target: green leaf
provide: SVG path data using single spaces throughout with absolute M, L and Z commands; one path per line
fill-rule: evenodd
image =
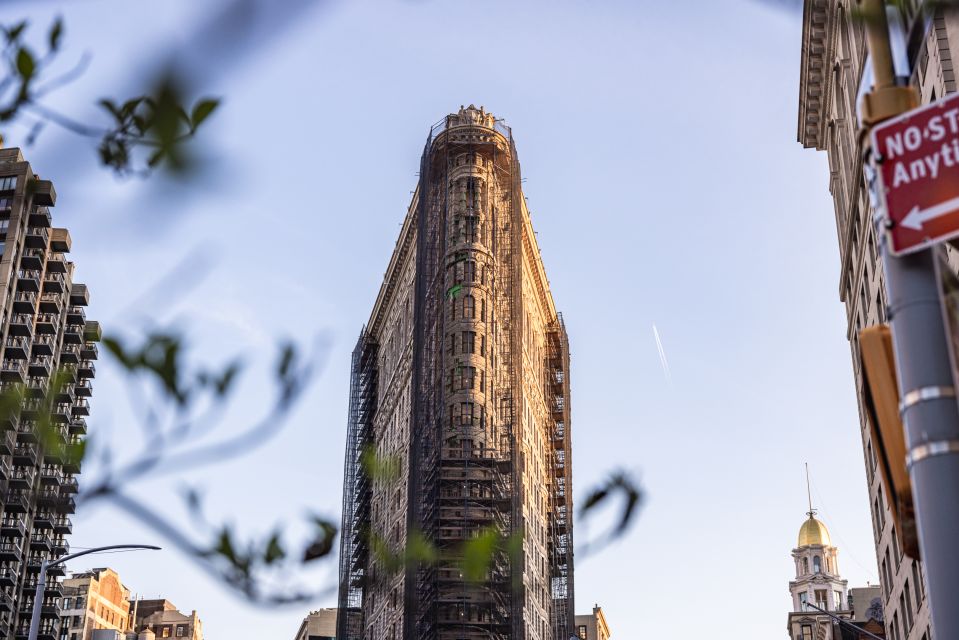
M 120 110 L 111 100 L 107 99 L 102 99 L 97 103 L 103 108 L 111 113 L 118 121 L 123 119 L 122 118 Z
M 215 99 L 206 99 L 198 101 L 194 106 L 190 118 L 191 129 L 195 130 L 202 122 L 206 120 L 219 105 L 219 100 Z
M 482 581 L 487 575 L 494 553 L 499 545 L 500 537 L 495 530 L 486 530 L 477 537 L 466 541 L 463 546 L 462 567 L 464 577 L 467 581 L 474 582 Z
M 585 518 L 589 512 L 612 496 L 617 493 L 621 495 L 623 505 L 619 520 L 610 532 L 609 541 L 624 534 L 642 502 L 642 493 L 639 487 L 627 472 L 619 471 L 611 474 L 607 480 L 589 493 L 580 508 L 580 516 Z
M 28 22 L 23 21 L 6 30 L 6 35 L 8 43 L 12 43 L 18 39 L 26 27 Z
M 121 108 L 122 112 L 127 114 L 132 112 L 145 98 L 141 96 L 139 97 L 131 98 L 124 102 Z
M 52 26 L 49 33 L 49 48 L 54 51 L 58 50 L 63 31 L 63 22 L 61 17 L 57 17 Z
M 337 527 L 331 523 L 321 518 L 314 516 L 313 521 L 318 530 L 314 540 L 308 545 L 303 554 L 303 563 L 310 562 L 326 556 L 332 551 L 334 542 L 337 532 Z
M 280 534 L 276 532 L 270 537 L 263 555 L 263 562 L 267 565 L 273 564 L 285 558 L 286 554 L 280 542 Z
M 232 535 L 228 527 L 224 526 L 219 535 L 216 546 L 211 551 L 225 558 L 233 564 L 237 564 L 237 556 L 232 539 Z
M 36 67 L 35 61 L 33 55 L 25 48 L 21 47 L 18 51 L 16 61 L 17 69 L 24 81 L 29 80 L 34 74 Z
M 138 363 L 136 358 L 133 357 L 132 354 L 127 354 L 124 348 L 118 340 L 108 336 L 103 338 L 102 343 L 105 348 L 115 357 L 124 368 L 130 370 L 136 367 Z

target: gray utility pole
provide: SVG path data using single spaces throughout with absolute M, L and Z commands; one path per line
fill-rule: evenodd
M 64 563 L 75 558 L 90 554 L 113 550 L 130 550 L 134 549 L 147 550 L 160 550 L 160 547 L 150 545 L 120 544 L 94 548 L 63 556 L 51 562 L 44 559 L 41 564 L 33 603 L 28 640 L 37 640 L 39 630 L 41 609 L 46 585 L 46 575 L 49 567 Z
M 955 604 L 959 589 L 959 413 L 932 251 L 928 249 L 900 257 L 892 256 L 886 232 L 887 221 L 880 211 L 877 222 L 888 297 L 901 400 L 900 410 L 904 426 L 908 466 L 912 483 L 920 551 L 928 587 L 933 636 L 944 640 L 959 638 L 959 607 Z M 869 127 L 909 110 L 917 101 L 906 96 L 907 87 L 897 86 L 891 51 L 885 0 L 858 0 L 865 22 L 876 84 L 863 101 L 863 120 Z M 867 172 L 875 203 L 875 169 Z M 881 161 L 876 150 L 872 150 L 873 161 Z

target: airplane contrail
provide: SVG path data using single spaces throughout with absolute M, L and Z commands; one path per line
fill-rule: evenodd
M 669 365 L 657 327 L 656 327 L 655 322 L 652 327 L 658 351 L 665 377 L 667 381 L 671 381 L 671 375 Z

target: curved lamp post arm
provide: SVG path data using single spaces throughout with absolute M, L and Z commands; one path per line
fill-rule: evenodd
M 113 550 L 135 549 L 146 550 L 161 550 L 161 547 L 150 545 L 126 544 L 119 544 L 93 548 L 63 556 L 51 562 L 46 562 L 47 567 L 53 566 L 85 555 Z
M 160 550 L 160 547 L 152 545 L 122 544 L 98 547 L 63 556 L 50 562 L 45 558 L 41 563 L 40 571 L 38 575 L 37 584 L 31 615 L 31 621 L 28 640 L 37 640 L 40 620 L 40 611 L 43 599 L 43 594 L 46 584 L 46 575 L 48 568 L 85 555 L 114 550 Z

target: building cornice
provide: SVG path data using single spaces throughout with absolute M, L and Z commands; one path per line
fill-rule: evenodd
M 827 119 L 826 107 L 830 89 L 830 70 L 835 42 L 832 16 L 835 10 L 834 3 L 829 0 L 804 0 L 803 16 L 798 123 L 797 137 L 800 143 L 807 148 L 813 147 L 820 150 L 824 148 Z
M 523 242 L 523 250 L 525 258 L 531 269 L 534 279 L 533 286 L 547 322 L 553 322 L 556 318 L 557 314 L 542 259 L 529 213 L 523 199 L 523 221 L 524 225 Z
M 370 333 L 375 336 L 384 320 L 384 313 L 389 307 L 389 303 L 396 291 L 398 280 L 411 250 L 414 236 L 414 221 L 420 190 L 418 184 L 409 207 L 396 245 L 386 272 L 367 326 Z

